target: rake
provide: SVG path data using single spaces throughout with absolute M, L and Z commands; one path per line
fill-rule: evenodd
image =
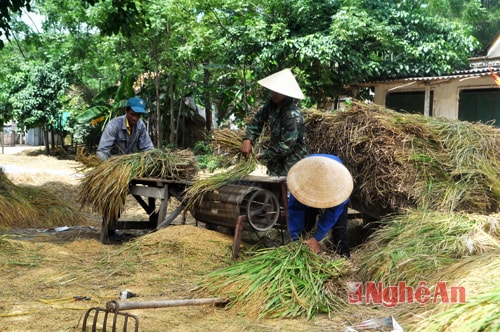
M 220 298 L 200 298 L 198 299 L 186 299 L 168 300 L 129 302 L 119 301 L 115 300 L 107 302 L 106 308 L 93 307 L 87 310 L 83 320 L 82 331 L 86 332 L 88 327 L 94 332 L 99 330 L 105 332 L 109 330 L 115 332 L 121 330 L 125 332 L 132 331 L 139 332 L 139 320 L 137 316 L 132 314 L 121 312 L 127 310 L 153 308 L 158 308 L 182 306 L 193 305 L 220 304 L 226 303 L 228 299 Z M 120 325 L 124 328 L 119 329 Z M 102 318 L 102 324 L 99 324 Z

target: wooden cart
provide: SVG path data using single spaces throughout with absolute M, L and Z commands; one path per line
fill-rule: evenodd
M 129 192 L 135 199 L 148 215 L 149 221 L 138 221 L 108 220 L 103 216 L 103 220 L 100 239 L 101 243 L 109 243 L 109 230 L 123 230 L 130 229 L 155 230 L 170 225 L 181 212 L 184 208 L 182 194 L 189 182 L 151 178 L 138 178 L 132 180 L 129 184 Z M 173 211 L 168 212 L 168 205 L 170 196 L 174 198 L 180 203 Z

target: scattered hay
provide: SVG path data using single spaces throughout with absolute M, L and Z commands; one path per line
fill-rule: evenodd
M 420 115 L 399 113 L 374 104 L 368 105 L 354 100 L 346 112 L 325 112 L 314 109 L 302 110 L 306 123 L 308 149 L 310 153 L 328 153 L 338 155 L 352 174 L 355 182 L 351 201 L 363 210 L 377 212 L 380 216 L 408 208 L 423 208 L 446 211 L 463 211 L 471 213 L 488 213 L 500 211 L 500 173 L 500 156 L 497 152 L 500 148 L 500 129 L 483 124 L 441 119 Z
M 132 242 L 124 244 L 124 250 L 137 255 L 147 255 L 149 261 L 158 254 L 157 258 L 162 260 L 165 252 L 170 252 L 192 263 L 189 269 L 200 268 L 208 272 L 216 266 L 220 268 L 220 264 L 229 264 L 232 258 L 232 237 L 228 235 L 190 225 L 178 225 L 161 229 L 157 231 L 138 238 Z M 196 266 L 198 262 L 204 262 L 203 266 Z
M 64 225 L 69 226 L 81 224 L 87 218 L 74 208 L 70 203 L 59 198 L 54 192 L 41 188 L 29 186 L 15 186 L 0 169 L 0 225 L 8 227 L 36 227 L 47 228 Z
M 154 149 L 148 151 L 126 155 L 116 156 L 88 171 L 82 179 L 80 187 L 80 193 L 78 200 L 82 206 L 89 205 L 95 208 L 98 213 L 109 220 L 117 220 L 122 210 L 127 196 L 129 192 L 129 184 L 132 179 L 137 178 L 150 178 L 163 179 L 177 181 L 189 181 L 193 180 L 197 173 L 196 163 L 194 157 L 191 152 L 187 150 L 177 151 L 166 151 L 158 149 Z
M 359 263 L 359 275 L 366 281 L 381 281 L 388 285 L 396 284 L 400 281 L 404 281 L 409 285 L 416 286 L 419 281 L 432 279 L 438 272 L 465 256 L 476 255 L 499 248 L 500 244 L 500 214 L 486 216 L 482 215 L 461 213 L 446 213 L 434 211 L 427 211 L 413 210 L 405 213 L 382 219 L 383 226 L 377 229 L 366 242 L 356 249 L 355 255 Z
M 86 151 L 84 147 L 78 147 L 76 153 L 76 160 L 82 164 L 83 165 L 79 167 L 79 171 L 82 172 L 87 169 L 96 167 L 102 163 L 103 161 L 98 157 L 94 154 L 90 154 L 86 153 Z
M 331 260 L 315 254 L 306 246 L 299 242 L 293 242 L 277 248 L 260 250 L 252 256 L 229 267 L 215 271 L 203 277 L 199 284 L 198 292 L 227 298 L 229 302 L 228 307 L 253 318 L 276 318 L 283 317 L 292 318 L 302 316 L 311 319 L 320 313 L 327 313 L 340 312 L 345 305 L 345 278 L 351 270 L 351 265 L 344 259 L 340 258 Z
M 450 331 L 467 332 L 496 331 L 500 330 L 500 273 L 500 249 L 475 257 L 467 257 L 448 267 L 440 274 L 437 280 L 446 281 L 447 285 L 464 287 L 466 291 L 466 304 L 437 304 L 431 309 L 413 318 L 411 331 L 428 332 L 439 332 Z

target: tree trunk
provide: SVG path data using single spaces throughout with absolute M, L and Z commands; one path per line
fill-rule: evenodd
M 203 96 L 205 108 L 205 112 L 206 128 L 207 133 L 211 131 L 212 129 L 212 114 L 211 107 L 210 94 L 208 90 L 209 89 L 205 89 L 204 96 Z M 204 86 L 207 87 L 209 86 L 210 78 L 210 73 L 207 67 L 205 65 L 204 72 Z
M 50 132 L 51 142 L 52 150 L 54 151 L 56 147 L 55 136 L 54 131 L 52 131 Z
M 176 146 L 177 138 L 177 136 L 175 124 L 174 99 L 173 82 L 173 78 L 171 74 L 169 74 L 168 77 L 168 82 L 169 80 L 168 87 L 169 104 L 170 114 L 170 143 Z
M 170 133 L 169 142 L 175 146 L 177 146 L 177 136 L 175 124 L 174 100 L 174 89 L 173 76 L 171 71 L 174 66 L 170 63 L 169 67 L 168 82 L 168 95 L 170 114 Z M 168 33 L 167 52 L 170 48 L 170 25 L 167 21 L 167 35 Z M 171 60 L 168 61 L 171 62 Z
M 44 137 L 45 153 L 46 155 L 50 155 L 49 138 L 49 134 L 46 126 L 44 126 L 43 131 Z
M 155 74 L 156 72 L 155 81 L 155 89 L 156 107 L 155 111 L 156 119 L 156 148 L 160 148 L 162 144 L 162 133 L 160 105 L 160 72 L 158 44 L 155 40 L 154 45 L 154 50 L 153 54 L 155 54 L 154 58 L 155 60 Z

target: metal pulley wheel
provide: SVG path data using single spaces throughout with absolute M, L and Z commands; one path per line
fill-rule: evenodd
M 254 192 L 247 201 L 247 219 L 252 228 L 258 231 L 265 231 L 270 229 L 274 226 L 278 219 L 280 214 L 280 207 L 277 196 L 269 190 L 261 189 Z

